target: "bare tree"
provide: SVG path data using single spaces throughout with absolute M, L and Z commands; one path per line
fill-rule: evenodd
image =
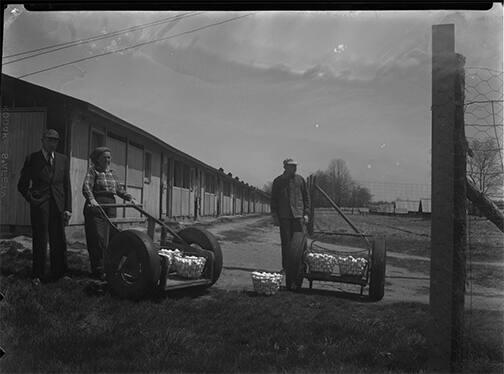
M 367 188 L 361 186 L 354 182 L 344 160 L 340 159 L 334 159 L 330 161 L 328 168 L 324 171 L 319 170 L 314 173 L 317 185 L 322 188 L 337 205 L 342 206 L 367 206 L 371 200 L 372 196 Z M 326 207 L 331 206 L 321 194 L 315 194 L 313 197 L 313 204 L 317 207 Z
M 501 160 L 498 147 L 496 141 L 492 137 L 482 141 L 476 139 L 472 141 L 470 147 L 472 152 L 472 156 L 468 157 L 467 170 L 468 177 L 478 190 L 484 194 L 489 196 L 496 195 L 501 196 L 504 182 L 504 166 Z
M 331 196 L 338 205 L 347 204 L 350 202 L 351 198 L 353 183 L 350 173 L 348 169 L 344 160 L 340 159 L 334 159 L 330 161 L 330 163 L 327 172 L 331 183 L 332 191 L 330 192 Z
M 352 206 L 355 207 L 363 207 L 368 206 L 372 199 L 372 196 L 369 190 L 366 188 L 355 184 L 352 190 Z

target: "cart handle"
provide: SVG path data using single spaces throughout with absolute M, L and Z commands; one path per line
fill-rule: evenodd
M 324 190 L 315 183 L 314 184 L 315 188 L 329 201 L 330 205 L 334 208 L 356 233 L 364 239 L 370 249 L 371 245 L 368 240 L 366 236 L 366 235 L 359 231 L 359 230 L 350 220 L 337 205 L 329 196 Z
M 112 203 L 102 204 L 99 206 L 103 207 L 118 208 L 116 207 L 123 208 L 133 208 L 143 214 L 150 219 L 154 221 L 163 227 L 173 236 L 180 240 L 182 244 L 189 244 L 172 229 L 168 226 L 162 221 L 156 218 L 148 213 L 138 205 L 132 202 L 128 203 L 130 204 L 122 204 Z

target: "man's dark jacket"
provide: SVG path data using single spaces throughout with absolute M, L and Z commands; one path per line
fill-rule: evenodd
M 299 175 L 295 174 L 294 176 L 290 177 L 285 174 L 282 174 L 273 180 L 271 200 L 271 212 L 281 218 L 299 218 L 310 214 L 310 204 L 308 191 L 304 179 Z
M 54 160 L 53 171 L 51 171 L 51 166 L 44 156 L 41 150 L 31 154 L 26 158 L 17 187 L 19 191 L 32 207 L 36 207 L 53 196 L 57 207 L 60 212 L 67 211 L 72 212 L 72 198 L 69 171 L 69 162 L 67 157 L 61 153 L 54 152 Z

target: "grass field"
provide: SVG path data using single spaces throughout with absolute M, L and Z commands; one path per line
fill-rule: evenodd
M 369 303 L 362 300 L 325 291 L 304 291 L 295 294 L 282 290 L 274 297 L 262 297 L 247 291 L 228 291 L 215 287 L 203 292 L 190 294 L 177 292 L 139 302 L 119 300 L 110 295 L 93 292 L 87 275 L 88 259 L 82 248 L 73 248 L 68 257 L 73 278 L 35 287 L 29 281 L 31 250 L 16 247 L 12 242 L 0 252 L 0 288 L 6 296 L 0 304 L 0 345 L 8 352 L 0 361 L 0 372 L 167 372 L 176 373 L 197 372 L 234 373 L 238 372 L 343 373 L 429 373 L 427 336 L 429 310 L 428 305 L 410 302 Z M 465 330 L 465 373 L 502 373 L 504 369 L 504 312 L 472 309 Z M 365 225 L 378 231 L 386 227 L 388 249 L 407 254 L 425 255 L 429 239 L 425 234 L 429 229 L 428 221 L 407 221 L 379 220 L 380 228 L 368 217 L 353 218 L 359 227 Z M 499 257 L 495 248 L 485 249 L 493 239 L 488 234 L 477 236 L 482 249 L 478 258 L 488 261 Z M 395 263 L 405 267 L 428 266 L 428 262 L 394 258 Z M 239 243 L 245 237 L 230 230 L 224 232 L 226 239 Z M 487 272 L 487 282 L 499 277 L 486 267 L 481 267 Z M 270 226 L 252 227 L 252 229 L 270 230 Z
M 167 297 L 137 302 L 122 301 L 109 296 L 88 296 L 84 291 L 83 283 L 71 279 L 35 288 L 23 279 L 3 277 L 2 288 L 8 290 L 1 306 L 1 344 L 8 353 L 0 362 L 2 372 L 208 372 L 381 373 L 426 372 L 427 352 L 426 334 L 428 309 L 426 305 L 412 303 L 376 304 L 334 297 L 330 294 L 295 294 L 282 291 L 274 297 L 261 297 L 249 292 L 228 292 L 216 289 L 203 293 L 183 296 L 175 293 Z M 474 328 L 467 341 L 467 372 L 496 373 L 503 370 L 502 324 L 496 336 L 494 327 L 487 324 Z M 486 312 L 486 321 L 502 320 L 502 313 Z
M 428 274 L 430 270 L 430 235 L 430 218 L 403 216 L 349 215 L 349 219 L 363 232 L 373 235 L 385 235 L 388 251 L 409 255 L 426 257 L 426 261 L 415 259 L 387 257 L 387 262 L 392 265 L 403 267 L 411 271 L 419 271 Z M 491 223 L 485 219 L 477 217 L 468 217 L 468 246 L 466 257 L 468 279 L 481 286 L 504 289 L 504 272 L 502 266 L 489 266 L 485 263 L 496 263 L 502 265 L 504 261 L 504 235 Z M 321 231 L 344 232 L 353 232 L 349 225 L 335 212 L 323 211 L 315 213 L 315 230 Z M 330 243 L 360 247 L 365 247 L 364 241 L 360 238 L 344 236 L 318 235 L 314 238 Z
M 392 251 L 419 256 L 430 256 L 430 244 L 431 222 L 429 217 L 374 215 L 349 215 L 348 218 L 363 232 L 374 235 L 385 235 L 387 240 L 387 248 Z M 504 235 L 491 222 L 482 218 L 470 216 L 468 220 L 468 250 L 467 257 L 474 261 L 504 262 Z M 315 230 L 341 232 L 353 232 L 349 225 L 334 211 L 315 211 L 315 219 L 314 224 Z M 342 241 L 351 241 L 349 237 L 338 237 Z

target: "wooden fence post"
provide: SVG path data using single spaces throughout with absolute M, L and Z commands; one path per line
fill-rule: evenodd
M 430 291 L 430 330 L 428 334 L 431 349 L 430 366 L 432 370 L 459 372 L 461 368 L 463 337 L 465 277 L 466 219 L 466 170 L 464 120 L 463 108 L 464 100 L 464 84 L 463 57 L 455 53 L 454 24 L 433 25 L 432 45 L 432 198 Z

